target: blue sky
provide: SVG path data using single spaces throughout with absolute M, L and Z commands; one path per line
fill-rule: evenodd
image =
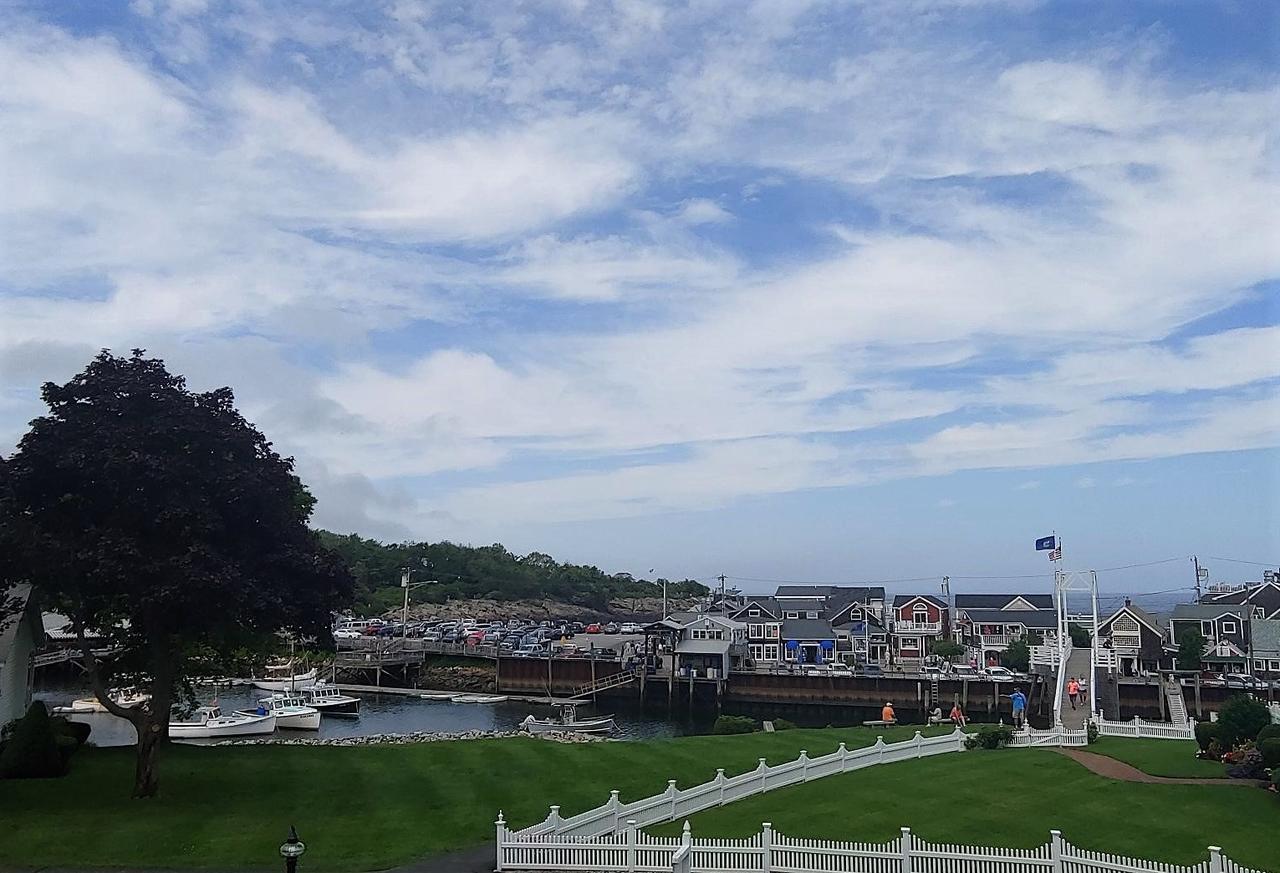
M 1161 590 L 1189 579 L 1187 555 L 1280 561 L 1280 233 L 1276 130 L 1280 13 L 1271 2 L 787 2 L 272 3 L 241 0 L 9 3 L 0 14 L 0 447 L 13 445 L 38 410 L 37 384 L 70 377 L 99 348 L 147 347 L 201 387 L 231 384 L 244 411 L 288 454 L 318 496 L 317 523 L 369 535 L 487 542 L 638 573 L 810 581 L 1042 574 L 1030 541 L 1056 527 L 1075 566 L 1105 567 L 1178 559 L 1104 574 L 1110 590 Z M 1216 580 L 1257 578 L 1254 565 L 1209 560 Z M 1041 582 L 969 579 L 971 589 Z

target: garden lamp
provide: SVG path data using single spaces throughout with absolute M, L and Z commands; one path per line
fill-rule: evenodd
M 287 873 L 295 873 L 297 866 L 298 858 L 306 851 L 306 845 L 298 838 L 295 828 L 291 825 L 287 839 L 280 846 L 280 855 L 285 858 Z

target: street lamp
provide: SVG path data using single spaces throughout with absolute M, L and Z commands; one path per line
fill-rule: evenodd
M 438 584 L 438 580 L 427 580 L 416 582 L 410 582 L 412 570 L 408 568 L 402 569 L 401 586 L 404 590 L 404 598 L 402 616 L 402 641 L 407 637 L 407 618 L 409 602 L 409 593 L 411 589 L 425 585 Z M 424 567 L 430 567 L 429 562 L 424 558 L 421 562 Z
M 279 850 L 280 854 L 285 860 L 287 873 L 296 873 L 298 858 L 306 851 L 306 845 L 298 838 L 295 828 L 291 824 L 287 839 L 281 845 Z

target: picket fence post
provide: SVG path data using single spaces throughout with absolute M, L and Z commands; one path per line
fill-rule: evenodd
M 912 845 L 912 834 L 909 827 L 901 827 L 901 873 L 912 873 L 913 870 L 911 849 Z
M 766 759 L 762 757 L 758 759 L 758 769 L 761 779 L 760 793 L 767 793 L 767 768 Z
M 614 789 L 610 791 L 610 795 L 609 806 L 612 812 L 613 822 L 612 832 L 617 833 L 619 822 L 619 790 Z
M 681 838 L 682 846 L 691 847 L 692 840 L 691 833 L 691 829 L 689 821 L 686 819 L 683 825 Z
M 809 761 L 807 755 L 807 750 L 802 749 L 799 754 L 799 760 L 801 763 L 801 771 L 802 775 L 801 782 L 808 782 L 808 765 Z
M 922 733 L 917 729 L 914 736 L 914 744 L 916 752 L 916 758 L 922 757 L 922 746 L 923 740 Z
M 848 751 L 845 742 L 841 742 L 838 747 L 838 753 L 841 764 L 840 771 L 845 773 L 848 755 Z
M 719 798 L 718 805 L 723 806 L 725 801 L 725 786 L 724 788 L 725 777 L 723 768 L 717 768 L 716 775 L 716 779 L 719 789 Z
M 762 851 L 762 873 L 771 873 L 773 863 L 772 856 L 773 836 L 772 825 L 769 821 L 762 823 L 761 843 Z
M 1210 855 L 1210 873 L 1224 873 L 1225 869 L 1224 867 L 1221 848 L 1217 846 L 1209 846 L 1208 848 Z
M 496 862 L 495 869 L 497 873 L 501 873 L 503 866 L 504 847 L 505 837 L 505 819 L 502 811 L 500 810 L 495 824 L 496 834 Z
M 1134 734 L 1135 738 L 1141 738 L 1141 734 L 1140 717 L 1135 715 L 1133 719 Z
M 628 873 L 634 873 L 637 865 L 637 822 L 633 819 L 628 819 L 626 823 L 627 827 L 626 836 L 626 862 Z
M 552 805 L 547 819 L 552 825 L 552 833 L 559 834 L 562 820 L 559 813 L 560 805 Z
M 885 744 L 882 735 L 878 735 L 875 745 L 877 752 L 877 763 L 881 763 L 883 761 Z
M 676 816 L 676 806 L 677 802 L 676 791 L 676 780 L 672 779 L 668 781 L 667 793 L 671 800 L 671 818 L 673 821 Z
M 1062 855 L 1063 853 L 1063 844 L 1061 832 L 1056 830 L 1051 830 L 1050 855 L 1053 873 L 1063 873 L 1064 868 Z

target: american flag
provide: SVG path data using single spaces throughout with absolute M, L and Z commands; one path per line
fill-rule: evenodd
M 1061 547 L 1057 547 L 1050 551 L 1049 556 L 1049 561 L 1058 561 L 1062 559 L 1062 551 Z

